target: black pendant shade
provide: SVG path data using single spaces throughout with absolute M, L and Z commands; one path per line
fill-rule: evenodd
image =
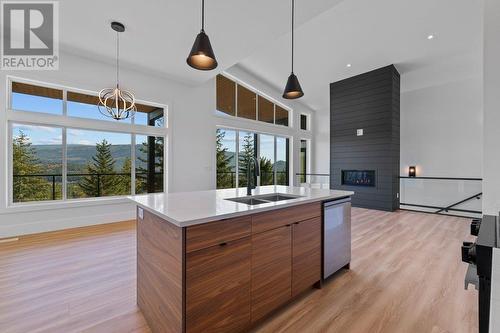
M 196 69 L 201 70 L 211 70 L 216 68 L 218 64 L 215 57 L 209 38 L 203 30 L 197 35 L 192 48 L 187 60 L 188 65 Z
M 212 70 L 216 68 L 218 64 L 215 57 L 208 35 L 204 32 L 204 0 L 202 0 L 202 27 L 200 32 L 197 36 L 187 59 L 187 64 L 193 68 L 200 70 Z
M 294 99 L 302 97 L 304 94 L 301 87 L 299 82 L 297 76 L 292 72 L 288 78 L 285 89 L 283 94 L 283 98 L 288 99 Z
M 287 81 L 283 95 L 283 98 L 288 99 L 296 99 L 304 96 L 302 89 L 297 77 L 294 73 L 294 14 L 294 0 L 290 0 L 292 1 L 291 6 L 292 11 L 291 20 L 291 73 Z

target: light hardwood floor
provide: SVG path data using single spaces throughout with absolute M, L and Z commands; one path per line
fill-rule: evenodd
M 363 209 L 353 209 L 353 245 L 351 270 L 341 272 L 327 282 L 322 290 L 313 290 L 280 311 L 256 328 L 253 332 L 339 332 L 343 333 L 386 332 L 408 333 L 477 332 L 477 291 L 462 289 L 466 266 L 460 262 L 460 246 L 462 241 L 472 239 L 468 234 L 469 220 L 458 218 L 407 212 L 388 213 Z M 119 223 L 23 237 L 17 242 L 0 244 L 0 332 L 48 332 L 52 333 L 65 332 L 151 332 L 136 305 L 135 279 L 136 271 L 135 222 Z

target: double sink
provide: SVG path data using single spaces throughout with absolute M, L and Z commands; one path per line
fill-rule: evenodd
M 290 200 L 297 199 L 303 196 L 278 193 L 269 194 L 253 196 L 241 197 L 224 199 L 231 201 L 245 204 L 250 205 L 256 205 L 274 202 L 286 200 Z

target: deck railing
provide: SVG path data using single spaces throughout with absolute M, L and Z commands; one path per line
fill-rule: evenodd
M 51 188 L 51 196 L 46 200 L 58 200 L 57 194 L 58 190 L 58 183 L 62 188 L 62 174 L 14 174 L 13 179 L 14 185 L 21 180 L 27 178 L 41 178 L 46 179 Z M 103 179 L 106 177 L 132 177 L 132 173 L 69 173 L 65 176 L 70 179 L 85 177 L 91 177 L 95 179 L 96 191 L 95 196 L 100 197 L 106 189 L 104 188 Z M 149 173 L 145 172 L 140 173 L 136 172 L 136 179 L 144 179 L 147 184 Z M 163 176 L 163 172 L 155 172 L 153 176 L 156 179 L 159 175 Z M 78 185 L 78 181 L 67 181 L 67 184 Z M 163 181 L 160 180 L 153 185 L 160 184 L 163 186 Z

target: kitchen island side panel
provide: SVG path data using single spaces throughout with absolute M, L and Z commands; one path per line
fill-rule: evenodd
M 178 227 L 145 210 L 137 214 L 137 303 L 150 327 L 153 333 L 178 333 L 184 331 L 184 296 L 183 292 L 184 278 L 184 233 L 183 228 Z

